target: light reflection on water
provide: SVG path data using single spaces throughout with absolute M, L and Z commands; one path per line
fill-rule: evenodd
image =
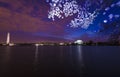
M 1 76 L 1 73 L 7 74 L 7 72 L 11 74 L 16 74 L 15 73 L 23 75 L 23 77 L 24 77 L 24 74 L 29 75 L 33 74 L 38 75 L 43 77 L 50 76 L 56 77 L 56 75 L 61 75 L 61 77 L 65 76 L 68 77 L 80 77 L 78 76 L 84 77 L 83 73 L 84 74 L 90 75 L 103 74 L 117 74 L 117 76 L 120 72 L 117 70 L 120 70 L 120 55 L 119 57 L 120 51 L 120 47 L 102 46 L 35 46 L 23 46 L 19 47 L 19 46 L 12 47 L 6 46 L 7 47 L 2 46 L 4 47 L 0 47 L 0 77 L 4 77 L 6 76 Z M 13 75 L 13 77 L 18 77 L 15 75 L 15 76 Z
M 35 70 L 37 70 L 36 65 L 37 67 L 38 61 L 38 46 L 36 46 L 35 51 L 35 59 L 34 60 Z
M 60 46 L 60 63 L 63 63 L 63 46 Z
M 1 59 L 3 67 L 1 68 L 3 68 L 3 72 L 6 71 L 9 65 L 8 66 L 11 56 L 11 47 L 7 46 L 6 46 L 3 51 L 2 54 L 2 61 Z
M 79 63 L 83 63 L 82 50 L 82 46 L 77 46 L 78 54 L 78 60 L 81 62 Z

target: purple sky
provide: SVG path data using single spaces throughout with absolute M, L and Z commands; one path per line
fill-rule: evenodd
M 93 40 L 96 41 L 105 41 L 109 37 L 110 33 L 106 34 L 105 35 L 106 31 L 102 31 L 102 33 L 98 32 L 95 32 L 101 29 L 102 28 L 98 27 L 98 24 L 94 24 L 93 26 L 88 28 L 87 30 L 85 29 L 78 28 L 76 29 L 71 28 L 66 26 L 69 22 L 70 24 L 70 20 L 73 19 L 73 16 L 65 18 L 66 19 L 58 19 L 54 21 L 48 19 L 48 12 L 50 8 L 49 4 L 44 0 L 0 0 L 0 42 L 5 42 L 7 34 L 7 32 L 10 32 L 11 34 L 11 41 L 14 42 L 32 42 L 49 41 L 56 41 L 54 42 L 63 41 L 75 41 L 73 40 L 81 39 L 85 41 Z M 99 21 L 98 19 L 96 22 Z

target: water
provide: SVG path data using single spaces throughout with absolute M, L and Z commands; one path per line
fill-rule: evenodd
M 113 76 L 120 76 L 120 47 L 118 46 L 41 46 L 37 47 L 33 46 L 16 46 L 12 47 L 6 46 L 1 46 L 0 49 L 0 77 L 92 77 L 90 76 L 94 77 Z

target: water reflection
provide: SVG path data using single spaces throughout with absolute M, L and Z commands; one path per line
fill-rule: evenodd
M 4 64 L 8 64 L 8 63 L 10 59 L 10 47 L 8 45 L 5 49 L 5 52 L 3 58 L 4 56 L 3 60 L 4 58 L 3 62 L 4 60 Z
M 83 62 L 83 61 L 82 48 L 82 46 L 77 46 L 78 55 L 78 59 L 81 65 L 85 64 Z
M 24 77 L 26 73 L 27 76 L 25 77 L 29 77 L 32 73 L 34 75 L 31 77 L 35 77 L 34 74 L 39 76 L 36 77 L 59 77 L 60 74 L 60 77 L 92 77 L 87 75 L 107 74 L 105 75 L 116 74 L 120 74 L 120 70 L 119 72 L 120 66 L 119 67 L 120 63 L 120 47 L 104 46 L 105 47 L 101 46 L 38 46 L 40 47 L 19 46 L 21 47 L 17 46 L 12 47 L 6 46 L 1 46 L 0 49 L 0 72 L 0 77 L 18 77 L 18 75 L 23 75 L 20 77 Z M 6 76 L 2 76 L 1 74 L 3 74 Z M 8 76 L 5 75 L 10 75 Z M 96 77 L 98 77 L 97 75 Z M 14 75 L 15 74 L 17 75 Z
M 34 62 L 35 70 L 37 70 L 38 58 L 38 50 L 39 46 L 36 46 L 35 49 L 35 57 Z
M 72 46 L 69 47 L 70 51 L 69 52 L 71 56 L 72 54 Z
M 61 65 L 63 62 L 63 55 L 64 57 L 63 52 L 63 46 L 60 46 L 60 58 L 59 56 L 60 60 Z
M 2 72 L 8 71 L 7 70 L 9 65 L 10 59 L 11 54 L 10 56 L 11 52 L 10 51 L 10 47 L 8 46 L 4 48 L 6 49 L 3 51 L 2 58 L 2 67 L 1 68 Z
M 82 47 L 83 46 L 77 46 L 78 56 L 78 61 L 80 65 L 80 74 L 81 76 L 84 75 L 85 66 L 83 60 Z

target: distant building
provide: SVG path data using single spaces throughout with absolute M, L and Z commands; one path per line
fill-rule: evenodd
M 59 43 L 59 45 L 66 45 L 63 43 Z
M 7 36 L 6 45 L 10 46 L 14 46 L 15 44 L 14 43 L 10 43 L 10 33 L 8 32 Z
M 83 45 L 83 41 L 81 40 L 77 40 L 73 43 L 81 45 L 82 43 Z
M 39 46 L 39 44 L 35 44 L 35 46 Z
M 43 46 L 45 44 L 37 44 L 36 42 L 35 46 Z
M 8 33 L 7 36 L 6 44 L 9 45 L 10 43 L 10 33 Z

